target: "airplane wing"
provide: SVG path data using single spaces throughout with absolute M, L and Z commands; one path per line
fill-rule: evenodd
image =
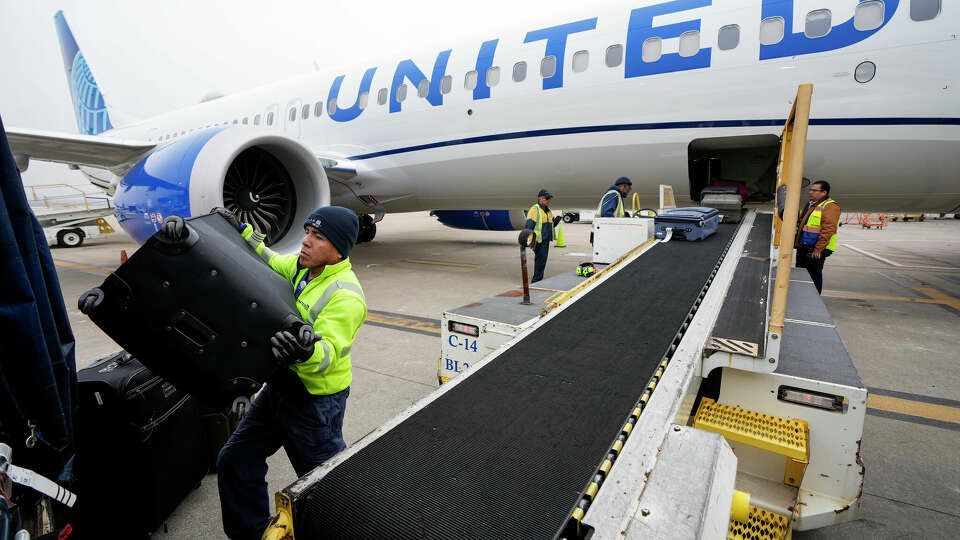
M 157 144 L 151 142 L 119 139 L 106 136 L 94 136 L 15 128 L 9 128 L 6 133 L 13 153 L 21 170 L 25 170 L 29 159 L 54 162 L 105 169 L 121 175 L 155 148 Z

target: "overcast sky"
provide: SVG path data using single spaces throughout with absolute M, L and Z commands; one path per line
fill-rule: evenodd
M 503 36 L 504 29 L 516 26 L 521 21 L 553 20 L 560 13 L 584 8 L 582 3 L 568 2 L 559 8 L 556 0 L 485 0 L 478 2 L 407 0 L 250 1 L 167 0 L 150 2 L 126 0 L 0 0 L 0 112 L 5 126 L 77 132 L 53 20 L 56 11 L 62 9 L 89 66 L 106 97 L 114 124 L 121 124 L 124 118 L 139 119 L 196 103 L 209 92 L 231 93 L 300 74 L 319 66 L 349 66 L 399 54 L 414 53 L 422 49 L 439 50 L 469 35 L 484 39 Z M 32 162 L 23 180 L 28 184 L 62 182 L 86 185 L 84 177 L 60 165 Z

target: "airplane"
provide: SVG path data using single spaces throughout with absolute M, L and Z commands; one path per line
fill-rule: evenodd
M 846 211 L 960 211 L 960 102 L 952 86 L 960 79 L 957 3 L 938 0 L 836 0 L 815 5 L 809 0 L 637 0 L 583 8 L 582 16 L 547 14 L 515 32 L 482 31 L 479 36 L 412 54 L 396 52 L 390 62 L 357 62 L 344 69 L 323 69 L 297 78 L 222 97 L 123 126 L 114 125 L 110 109 L 61 11 L 54 18 L 79 130 L 76 134 L 10 128 L 7 134 L 21 170 L 33 159 L 67 163 L 114 197 L 118 222 L 137 242 L 144 242 L 168 215 L 192 216 L 224 205 L 265 233 L 274 250 L 296 250 L 304 217 L 315 207 L 332 203 L 357 211 L 361 221 L 360 241 L 372 240 L 385 213 L 431 210 L 441 222 L 458 228 L 518 230 L 538 188 L 548 188 L 566 208 L 592 208 L 613 178 L 629 176 L 644 206 L 655 206 L 660 183 L 673 185 L 681 205 L 698 200 L 700 189 L 717 180 L 740 182 L 752 201 L 772 201 L 779 158 L 779 134 L 799 83 L 815 84 L 804 176 L 833 181 L 835 197 Z

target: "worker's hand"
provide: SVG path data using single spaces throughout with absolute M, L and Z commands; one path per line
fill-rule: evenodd
M 160 231 L 168 240 L 175 241 L 181 240 L 187 236 L 188 232 L 185 222 L 180 216 L 172 215 L 166 218 L 162 223 Z
M 562 216 L 555 216 L 553 220 L 553 226 L 555 227 L 559 224 L 562 219 Z
M 94 288 L 87 291 L 80 296 L 78 300 L 78 309 L 84 314 L 89 316 L 100 306 L 104 298 L 104 292 L 99 288 Z
M 314 333 L 310 327 L 303 325 L 296 336 L 286 330 L 276 332 L 270 340 L 272 346 L 271 349 L 275 359 L 280 363 L 284 364 L 301 363 L 307 360 L 313 355 L 314 349 L 314 343 L 319 340 L 319 336 Z
M 210 213 L 216 213 L 220 215 L 230 223 L 237 230 L 242 232 L 244 225 L 233 212 L 223 207 L 216 207 L 212 209 Z
M 811 252 L 810 256 L 814 259 L 820 259 L 822 256 L 822 249 L 816 249 Z

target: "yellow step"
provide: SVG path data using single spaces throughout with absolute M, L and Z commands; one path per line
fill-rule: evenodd
M 783 483 L 799 488 L 806 466 L 809 462 L 809 424 L 805 421 L 797 419 L 786 419 L 717 403 L 710 398 L 703 398 L 694 421 L 694 427 L 721 434 L 729 441 L 738 442 L 788 457 Z
M 727 534 L 727 540 L 786 540 L 790 538 L 789 519 L 785 516 L 761 509 L 751 505 L 747 522 L 731 519 Z

